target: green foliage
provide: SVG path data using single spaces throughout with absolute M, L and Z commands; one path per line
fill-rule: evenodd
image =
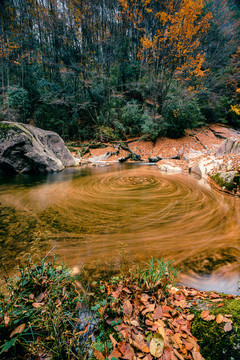
M 172 262 L 170 261 L 165 262 L 163 259 L 159 260 L 152 257 L 146 264 L 146 266 L 141 267 L 137 266 L 136 268 L 130 269 L 130 273 L 135 277 L 140 286 L 141 286 L 147 283 L 150 290 L 153 290 L 156 286 L 160 286 L 164 291 L 169 284 L 175 284 L 177 276 L 179 270 L 172 267 Z
M 223 329 L 225 323 L 217 324 L 216 321 L 212 321 L 208 322 L 201 319 L 201 311 L 194 309 L 195 317 L 192 327 L 192 334 L 198 339 L 198 343 L 201 349 L 201 353 L 206 360 L 223 360 L 221 359 L 237 360 L 239 359 L 240 327 L 240 299 L 230 300 L 224 301 L 224 306 L 219 308 L 215 308 L 211 310 L 211 314 L 217 315 L 218 314 L 227 314 L 232 315 L 231 319 L 233 328 L 231 331 L 226 333 Z
M 184 130 L 189 128 L 193 128 L 205 124 L 205 119 L 202 114 L 196 99 L 192 99 L 188 100 L 187 99 L 179 100 L 173 99 L 175 100 L 168 101 L 165 105 L 162 112 L 163 117 L 166 124 L 166 132 L 167 136 L 174 138 L 182 137 L 184 134 Z
M 240 187 L 240 177 L 237 173 L 231 180 L 232 181 L 227 181 L 227 179 L 224 180 L 224 177 L 219 173 L 217 173 L 213 175 L 212 178 L 220 187 L 225 188 L 229 191 L 233 191 Z
M 70 271 L 64 264 L 58 265 L 43 261 L 36 265 L 29 260 L 26 265 L 19 268 L 20 275 L 13 279 L 9 279 L 7 286 L 10 295 L 1 295 L 0 304 L 0 347 L 1 359 L 14 359 L 16 353 L 18 360 L 27 354 L 36 356 L 40 353 L 46 354 L 50 354 L 52 359 L 74 358 L 79 339 L 79 335 L 76 331 L 77 318 L 76 305 L 82 299 L 80 295 L 76 290 L 73 280 L 70 276 Z M 74 334 L 74 338 L 68 336 Z
M 6 100 L 5 98 L 4 106 L 8 108 L 16 110 L 18 113 L 19 119 L 17 116 L 16 120 L 25 121 L 30 115 L 30 111 L 31 105 L 29 100 L 28 93 L 25 89 L 17 85 L 16 86 L 12 86 L 7 89 Z

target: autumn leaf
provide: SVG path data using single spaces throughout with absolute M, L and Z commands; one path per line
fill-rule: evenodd
M 216 319 L 216 323 L 219 324 L 223 322 L 223 316 L 220 314 L 218 314 Z
M 165 342 L 163 336 L 161 334 L 157 333 L 156 333 L 150 342 L 150 354 L 158 358 L 162 356 Z
M 152 320 L 157 320 L 161 319 L 163 315 L 162 308 L 161 306 L 158 306 L 155 310 L 152 317 L 154 319 Z
M 207 321 L 211 321 L 215 320 L 216 316 L 215 318 L 215 315 L 209 315 L 207 316 L 202 320 Z
M 130 301 L 128 300 L 126 300 L 123 305 L 123 310 L 124 314 L 128 317 L 131 317 L 132 313 L 132 305 Z
M 22 324 L 20 325 L 11 332 L 10 337 L 10 338 L 17 334 L 19 334 L 25 329 L 26 325 L 27 324 Z
M 93 349 L 93 351 L 94 355 L 97 360 L 104 360 L 105 358 L 103 354 L 99 351 L 97 349 Z
M 4 316 L 4 323 L 6 327 L 7 327 L 10 321 L 10 317 L 6 314 Z
M 227 322 L 224 327 L 224 331 L 227 332 L 231 331 L 232 329 L 232 324 L 229 322 Z
M 37 309 L 41 308 L 44 304 L 45 303 L 38 303 L 34 302 L 36 303 L 32 303 L 32 306 Z
M 209 315 L 209 311 L 207 310 L 203 311 L 202 310 L 201 317 L 203 320 Z

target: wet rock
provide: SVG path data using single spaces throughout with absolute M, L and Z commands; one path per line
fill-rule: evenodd
M 181 168 L 177 166 L 172 166 L 167 164 L 163 164 L 158 166 L 160 170 L 166 172 L 181 173 L 183 171 L 182 168 Z
M 109 159 L 110 156 L 111 158 L 112 154 L 111 152 L 106 152 L 105 154 L 98 156 L 93 157 L 88 159 L 90 161 L 88 162 L 94 163 L 102 161 L 105 161 Z
M 26 124 L 7 122 L 0 122 L 0 169 L 6 171 L 10 171 L 18 173 L 32 173 L 36 172 L 41 173 L 59 171 L 63 170 L 66 166 L 74 166 L 75 162 L 74 158 L 68 150 L 60 136 L 56 133 L 51 131 L 46 131 Z
M 215 169 L 215 170 L 219 170 L 220 169 L 222 164 L 222 160 L 219 160 L 212 156 L 201 160 L 197 163 L 191 166 L 191 163 L 189 166 L 189 171 L 196 174 L 202 178 L 203 178 L 207 179 L 208 175 Z
M 159 156 L 154 156 L 156 157 L 149 157 L 148 160 L 150 163 L 155 163 L 163 159 Z
M 227 190 L 231 192 L 236 192 L 237 190 L 240 186 L 240 173 L 237 171 L 231 171 L 227 172 L 219 172 L 213 175 L 212 178 L 218 185 L 222 187 L 223 190 Z
M 79 314 L 79 324 L 76 329 L 78 332 L 82 332 L 82 334 L 80 338 L 79 339 L 79 349 L 77 349 L 77 352 L 84 354 L 88 354 L 87 358 L 91 358 L 92 354 L 92 349 L 90 349 L 90 344 L 89 339 L 92 343 L 93 342 L 95 341 L 94 332 L 98 325 L 99 321 L 96 316 L 94 312 L 87 309 L 80 309 Z
M 240 154 L 240 140 L 233 138 L 228 138 L 219 146 L 216 152 L 216 156 L 218 157 L 226 155 L 233 153 Z

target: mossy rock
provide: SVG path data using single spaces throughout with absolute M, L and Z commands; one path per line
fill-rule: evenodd
M 232 330 L 228 332 L 224 331 L 225 322 L 218 324 L 214 321 L 206 321 L 201 318 L 201 314 L 202 310 L 199 310 L 199 306 L 193 308 L 192 312 L 196 315 L 192 327 L 192 333 L 198 340 L 202 356 L 207 360 L 240 360 L 240 299 L 234 299 L 232 300 L 224 300 L 222 307 L 217 308 L 216 304 L 214 308 L 210 308 L 210 314 L 219 315 L 217 314 L 228 315 L 232 315 L 231 319 L 232 321 Z
M 232 172 L 222 173 L 217 173 L 212 176 L 212 178 L 218 185 L 224 189 L 224 188 L 231 192 L 237 190 L 240 186 L 240 174 L 236 171 L 230 171 Z

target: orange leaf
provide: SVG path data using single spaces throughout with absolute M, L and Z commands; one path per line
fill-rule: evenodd
M 218 314 L 216 320 L 217 324 L 219 324 L 223 322 L 223 316 L 220 314 Z
M 203 319 L 204 319 L 209 315 L 209 311 L 207 310 L 203 311 L 202 310 L 201 317 Z
M 41 308 L 44 304 L 45 303 L 32 303 L 32 306 L 37 309 Z
M 104 360 L 105 358 L 101 352 L 96 349 L 93 349 L 94 356 L 95 356 L 97 360 Z
M 207 321 L 211 321 L 215 320 L 215 315 L 208 315 L 208 316 L 203 319 L 203 320 Z
M 22 324 L 20 325 L 16 328 L 14 329 L 10 335 L 10 338 L 17 334 L 19 334 L 25 329 L 26 325 L 27 324 Z

